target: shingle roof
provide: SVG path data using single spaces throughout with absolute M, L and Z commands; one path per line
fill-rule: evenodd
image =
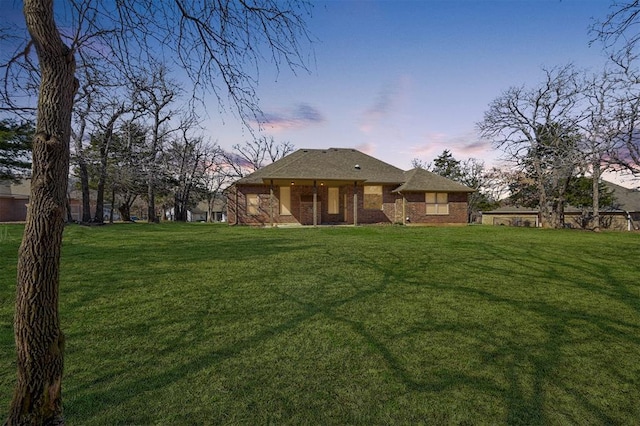
M 448 192 L 474 192 L 474 189 L 473 189 L 444 177 L 420 168 L 416 168 L 404 173 L 405 177 L 404 183 L 393 191 L 395 192 L 421 192 L 425 191 Z
M 301 149 L 237 181 L 236 184 L 263 184 L 271 180 L 283 179 L 352 181 L 365 182 L 371 184 L 393 184 L 400 185 L 394 191 L 417 192 L 431 191 L 454 192 L 473 192 L 474 190 L 451 180 L 422 169 L 416 169 L 406 172 L 396 167 L 354 149 L 337 148 L 323 149 Z
M 620 186 L 607 181 L 604 181 L 606 186 L 613 190 L 614 204 L 621 209 L 628 212 L 640 212 L 640 192 L 636 189 L 631 189 Z
M 316 149 L 301 149 L 237 181 L 238 184 L 261 184 L 271 179 L 335 180 L 354 181 L 385 184 L 402 183 L 404 179 L 404 172 L 400 169 L 354 149 L 331 148 L 326 150 Z

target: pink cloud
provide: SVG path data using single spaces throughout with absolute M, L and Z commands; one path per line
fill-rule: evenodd
M 369 155 L 373 155 L 375 153 L 376 149 L 375 150 L 375 145 L 371 143 L 365 143 L 356 146 L 355 149 Z

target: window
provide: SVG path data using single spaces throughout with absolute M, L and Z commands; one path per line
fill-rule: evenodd
M 373 210 L 382 210 L 382 186 L 365 185 L 364 188 L 364 209 Z
M 291 188 L 288 186 L 280 186 L 280 215 L 291 215 Z
M 447 193 L 425 193 L 426 211 L 426 215 L 445 215 L 449 214 L 448 195 Z
M 259 198 L 258 194 L 247 194 L 246 197 L 246 206 L 247 214 L 252 215 L 257 215 L 259 212 Z
M 328 187 L 328 214 L 339 214 L 339 188 L 335 187 Z

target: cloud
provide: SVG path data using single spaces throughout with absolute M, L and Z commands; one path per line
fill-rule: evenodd
M 276 131 L 302 128 L 322 123 L 326 121 L 322 113 L 314 107 L 305 103 L 300 103 L 291 108 L 272 112 L 265 112 L 263 115 L 263 121 L 262 125 L 266 128 L 272 131 Z
M 431 133 L 424 135 L 422 143 L 411 147 L 411 154 L 418 158 L 430 160 L 438 156 L 445 150 L 450 150 L 456 159 L 461 160 L 468 158 L 474 158 L 483 159 L 487 157 L 493 157 L 495 153 L 492 147 L 491 142 L 479 139 L 475 133 L 471 132 L 465 134 L 453 136 L 443 133 Z
M 493 149 L 491 143 L 487 141 L 480 140 L 476 140 L 475 142 L 468 143 L 463 145 L 459 150 L 459 152 L 472 157 L 479 154 L 485 154 Z
M 370 143 L 364 143 L 356 146 L 355 149 L 364 153 L 368 155 L 372 155 L 374 154 L 376 149 L 374 144 Z
M 360 130 L 365 133 L 370 133 L 377 125 L 386 120 L 396 111 L 401 104 L 408 87 L 409 81 L 407 77 L 400 77 L 397 81 L 383 86 L 375 96 L 373 104 L 366 109 L 362 114 L 360 125 Z

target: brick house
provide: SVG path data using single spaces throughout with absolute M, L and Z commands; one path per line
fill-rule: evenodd
M 283 224 L 313 225 L 330 224 L 375 224 L 380 223 L 416 225 L 446 225 L 467 223 L 468 194 L 475 190 L 422 169 L 402 170 L 354 149 L 331 148 L 326 150 L 316 149 L 301 149 L 235 182 L 227 191 L 228 222 L 232 225 L 248 225 L 275 226 Z
M 14 182 L 10 180 L 0 180 L 0 222 L 5 222 L 24 221 L 26 217 L 28 204 L 30 195 L 30 187 L 28 179 L 20 182 Z

